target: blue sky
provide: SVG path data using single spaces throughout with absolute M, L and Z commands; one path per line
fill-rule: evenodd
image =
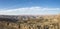
M 59 14 L 60 12 L 60 0 L 0 0 L 0 14 L 10 15 L 14 15 L 27 14 Z

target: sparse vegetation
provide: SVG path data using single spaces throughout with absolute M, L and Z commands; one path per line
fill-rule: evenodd
M 21 19 L 20 16 L 19 17 L 17 17 L 18 19 L 16 19 L 16 20 L 15 19 L 12 19 L 12 20 L 10 18 L 0 18 L 0 29 L 25 29 L 26 28 L 26 29 L 29 29 L 29 28 L 31 29 L 31 28 L 33 29 L 35 27 L 35 29 L 36 29 L 36 26 L 37 28 L 40 29 L 39 27 L 41 27 L 41 26 L 46 26 L 47 25 L 47 27 L 43 27 L 47 29 L 49 29 L 49 27 L 48 26 L 52 27 L 53 28 L 52 26 L 56 27 L 55 29 L 60 29 L 59 27 L 60 25 L 59 24 L 60 24 L 60 18 L 59 17 L 60 17 L 60 15 L 45 15 L 46 16 L 38 17 L 37 19 L 35 15 L 34 18 L 32 18 L 30 16 L 28 16 L 30 18 L 24 17 L 25 19 L 27 19 L 27 20 Z M 21 17 L 22 17 L 22 16 Z M 15 20 L 15 21 L 14 21 Z M 57 26 L 57 27 L 56 26 Z

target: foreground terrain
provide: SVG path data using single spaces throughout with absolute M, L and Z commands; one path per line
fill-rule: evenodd
M 60 29 L 60 15 L 34 15 L 36 16 L 32 15 L 24 15 L 14 16 L 4 15 L 0 15 L 0 29 Z

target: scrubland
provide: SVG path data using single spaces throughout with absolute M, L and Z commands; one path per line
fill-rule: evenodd
M 59 27 L 60 27 L 60 14 L 57 15 L 37 15 L 37 16 L 28 16 L 28 17 L 25 17 L 25 16 L 23 17 L 21 16 L 18 17 L 18 20 L 16 22 L 13 22 L 13 21 L 9 21 L 8 20 L 7 21 L 4 18 L 3 21 L 0 20 L 0 29 L 40 29 L 42 28 L 45 29 L 46 28 L 46 29 L 60 29 Z M 46 27 L 44 28 L 44 26 L 46 26 L 46 25 L 49 26 L 49 28 L 47 28 Z M 54 27 L 51 27 L 51 26 L 58 26 L 54 28 Z M 40 25 L 41 27 L 39 27 Z M 2 19 L 0 18 L 0 19 Z M 6 18 L 7 19 L 7 18 Z M 38 26 L 38 27 L 37 26 Z M 51 28 L 50 28 L 51 27 Z

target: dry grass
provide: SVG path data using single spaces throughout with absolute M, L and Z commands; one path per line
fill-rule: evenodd
M 26 26 L 27 24 L 27 26 L 33 24 L 37 25 L 38 24 L 42 25 L 40 24 L 45 25 L 54 24 L 52 25 L 56 24 L 60 24 L 60 17 L 59 19 L 60 15 L 54 15 L 56 16 L 50 15 L 47 16 L 43 16 L 41 19 L 40 17 L 37 19 L 29 18 L 31 19 L 25 20 L 19 20 L 19 21 L 14 23 L 12 22 L 0 21 L 0 29 L 21 29 L 22 25 L 21 27 L 21 24 Z

